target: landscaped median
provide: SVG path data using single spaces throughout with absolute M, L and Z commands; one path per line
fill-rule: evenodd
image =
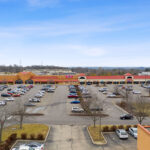
M 102 132 L 100 132 L 100 127 L 98 126 L 93 127 L 95 126 L 89 126 L 87 129 L 90 137 L 92 141 L 93 144 L 98 145 L 102 145 L 107 144 L 107 142 L 105 138 L 106 137 L 104 137 Z
M 103 135 L 103 131 L 104 133 L 107 132 L 115 132 L 116 129 L 124 129 L 128 131 L 129 128 L 132 127 L 137 127 L 137 125 L 101 125 L 101 128 L 100 125 L 96 125 L 95 127 L 93 126 L 88 126 L 87 128 L 88 132 L 93 144 L 98 145 L 102 145 L 107 144 L 107 141 Z
M 14 125 L 4 128 L 2 136 L 2 141 L 1 145 L 0 145 L 0 150 L 7 150 L 7 146 L 9 150 L 9 148 L 10 148 L 12 144 L 14 144 L 16 140 L 45 140 L 45 139 L 47 136 L 50 128 L 49 127 L 49 126 L 42 124 L 23 124 L 23 125 L 22 129 L 18 128 L 21 126 L 17 125 Z M 2 149 L 1 147 L 5 147 Z

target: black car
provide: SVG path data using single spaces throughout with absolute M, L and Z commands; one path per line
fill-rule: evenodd
M 11 91 L 11 88 L 8 88 L 7 91 Z
M 11 95 L 9 94 L 2 93 L 1 96 L 4 97 L 11 97 Z
M 128 120 L 133 119 L 133 115 L 129 114 L 123 114 L 125 115 L 121 115 L 120 118 L 122 120 Z
M 3 85 L 4 88 L 8 88 L 8 85 Z

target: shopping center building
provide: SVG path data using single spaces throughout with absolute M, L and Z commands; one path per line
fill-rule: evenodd
M 107 76 L 86 76 L 85 74 L 67 75 L 37 75 L 31 72 L 21 72 L 17 74 L 0 75 L 0 84 L 53 84 L 51 83 L 56 84 L 139 84 L 150 83 L 150 75 L 146 76 L 147 75 L 133 75 L 129 73 L 124 74 L 126 75 Z

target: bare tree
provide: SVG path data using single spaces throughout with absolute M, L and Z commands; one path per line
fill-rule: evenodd
M 90 89 L 89 89 L 91 96 L 91 98 L 86 99 L 86 109 L 85 109 L 87 114 L 89 115 L 93 122 L 94 128 L 96 124 L 96 122 L 99 118 L 100 116 L 101 118 L 101 111 L 103 107 L 103 104 L 101 99 L 99 98 L 97 93 L 95 93 Z
M 7 106 L 2 106 L 4 107 L 0 108 L 0 142 L 2 142 L 2 135 L 4 126 L 8 118 L 12 115 L 14 110 L 13 107 L 9 106 L 11 105 L 5 105 Z
M 143 124 L 142 123 L 148 114 L 148 107 L 147 102 L 145 98 L 140 96 L 137 96 L 136 99 L 136 101 L 132 103 L 132 111 L 136 118 L 139 123 L 139 124 Z
M 15 115 L 19 116 L 19 119 L 20 129 L 22 129 L 23 120 L 26 113 L 26 108 L 28 107 L 25 106 L 26 100 L 22 99 L 24 98 L 20 98 L 14 102 L 14 107 L 16 108 L 16 112 Z
M 121 103 L 125 105 L 122 107 L 124 107 L 129 111 L 131 111 L 131 107 L 130 109 L 131 105 L 131 103 L 130 105 L 132 98 L 133 100 L 133 96 L 130 92 L 128 88 L 122 89 L 119 88 L 119 94 L 122 95 L 123 98 Z
M 120 94 L 119 91 L 119 87 L 116 85 L 115 84 L 113 91 L 115 94 L 115 95 L 119 95 Z

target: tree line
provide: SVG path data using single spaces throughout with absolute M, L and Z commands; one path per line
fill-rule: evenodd
M 150 71 L 150 68 L 139 68 L 141 67 L 133 68 L 114 68 L 116 67 L 112 68 L 98 67 L 67 67 L 54 66 L 48 65 L 42 66 L 44 65 L 35 65 L 27 66 L 11 65 L 7 66 L 3 65 L 0 65 L 0 72 L 9 73 L 7 72 L 12 73 L 16 73 L 21 72 L 25 70 L 31 70 L 31 71 L 35 69 L 35 70 L 50 69 L 48 70 L 59 69 L 64 69 L 68 70 L 67 69 L 72 71 L 73 72 L 79 73 L 83 73 L 87 75 L 97 76 L 101 75 L 102 76 L 119 75 L 123 75 L 128 72 L 134 75 L 135 75 L 141 72 L 146 71 Z

